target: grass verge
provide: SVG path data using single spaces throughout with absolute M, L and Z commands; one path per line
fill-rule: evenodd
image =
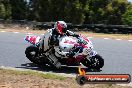
M 65 77 L 61 76 L 50 73 L 46 73 L 46 74 L 35 71 L 30 71 L 32 70 L 26 71 L 12 70 L 0 68 L 0 74 L 4 74 L 2 73 L 6 74 L 17 75 L 27 75 L 34 76 L 41 77 L 45 79 L 55 79 L 64 80 L 67 78 Z
M 55 88 L 59 88 L 57 87 L 62 88 L 132 88 L 132 87 L 128 86 L 121 86 L 114 84 L 86 84 L 82 86 L 78 85 L 76 82 L 75 78 L 69 78 L 65 77 L 58 75 L 60 76 L 50 73 L 48 73 L 46 74 L 35 71 L 29 70 L 25 71 L 17 70 L 8 69 L 0 68 L 0 75 L 4 75 L 0 77 L 3 77 L 3 80 L 0 80 L 0 83 L 6 82 L 5 83 L 5 84 L 0 85 L 0 88 L 4 85 L 4 86 L 8 84 L 6 83 L 11 84 L 9 85 L 14 87 L 3 87 L 6 88 L 19 88 L 19 85 L 24 88 L 30 87 L 32 88 L 37 85 L 38 86 L 45 86 L 43 87 L 36 87 L 39 88 L 51 88 L 49 87 Z M 34 77 L 40 78 L 38 79 L 34 79 Z M 47 80 L 44 81 L 44 79 L 46 79 Z M 48 80 L 48 79 L 51 79 L 52 80 Z M 24 78 L 21 78 L 22 77 Z

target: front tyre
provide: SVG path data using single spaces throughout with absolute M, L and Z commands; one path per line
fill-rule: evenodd
M 97 55 L 91 57 L 88 59 L 84 59 L 82 62 L 83 65 L 91 69 L 99 69 L 103 67 L 104 65 L 104 60 L 99 54 L 95 54 Z
M 103 67 L 104 65 L 104 60 L 99 54 L 95 54 L 97 55 L 91 57 L 91 63 L 90 68 L 97 69 L 99 69 Z
M 42 58 L 39 57 L 39 53 L 40 55 L 38 47 L 31 45 L 32 46 L 28 46 L 25 51 L 26 57 L 32 62 L 38 65 L 40 65 L 44 64 Z

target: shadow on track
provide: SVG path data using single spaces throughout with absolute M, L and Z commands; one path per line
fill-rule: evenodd
M 50 66 L 39 66 L 33 63 L 24 63 L 26 64 L 21 64 L 21 67 L 15 67 L 17 68 L 21 68 L 35 70 L 48 72 L 61 73 L 74 74 L 78 73 L 78 66 L 63 66 L 59 69 L 56 69 Z M 83 69 L 87 72 L 99 72 L 102 70 L 93 70 L 86 68 Z

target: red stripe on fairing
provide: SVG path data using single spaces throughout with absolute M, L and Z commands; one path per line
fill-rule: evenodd
M 78 44 L 75 42 L 70 41 L 66 41 L 63 43 L 74 44 L 74 46 L 82 46 L 84 48 L 88 48 L 86 45 L 82 44 Z M 76 44 L 75 45 L 75 43 L 76 43 Z
M 84 48 L 89 48 L 83 44 L 74 44 L 74 46 L 82 46 Z
M 75 42 L 69 41 L 65 41 L 64 43 L 73 44 L 77 43 Z
M 83 36 L 80 36 L 87 41 L 88 43 L 89 41 L 89 39 Z

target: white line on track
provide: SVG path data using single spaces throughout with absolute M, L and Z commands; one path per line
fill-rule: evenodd
M 89 38 L 94 38 L 92 37 L 86 37 Z
M 12 32 L 15 33 L 20 33 L 18 32 Z
M 25 33 L 28 34 L 34 34 L 32 33 Z
M 132 40 L 127 40 L 130 42 L 132 42 Z
M 7 32 L 5 31 L 0 31 L 3 32 Z
M 106 39 L 111 39 L 109 38 L 103 38 Z
M 121 39 L 115 39 L 118 40 L 123 40 Z

